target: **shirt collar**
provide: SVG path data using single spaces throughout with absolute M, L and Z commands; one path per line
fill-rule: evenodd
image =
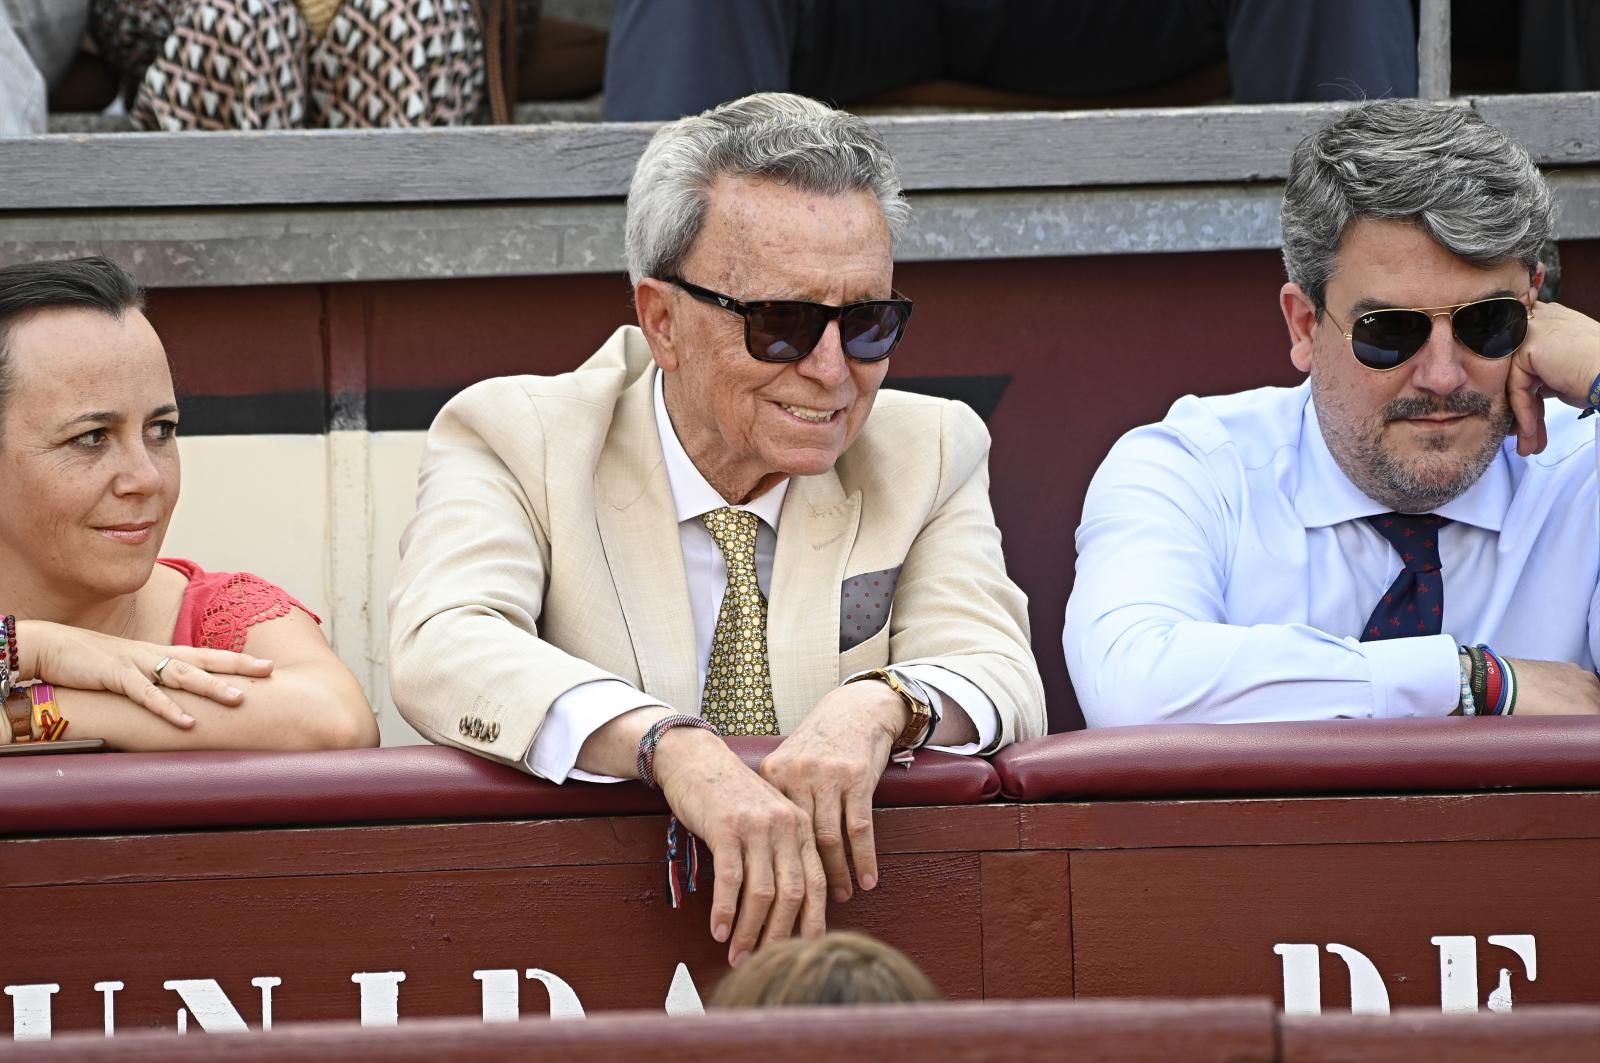
M 1389 511 L 1359 490 L 1344 473 L 1326 445 L 1308 382 L 1302 385 L 1306 398 L 1298 452 L 1299 476 L 1294 505 L 1305 527 L 1325 527 Z M 1499 533 L 1512 496 L 1511 474 L 1504 445 L 1483 475 L 1459 496 L 1433 511 L 1447 519 Z
M 728 502 L 708 483 L 685 451 L 671 422 L 664 400 L 664 374 L 656 367 L 654 387 L 655 417 L 678 523 L 696 519 L 706 513 L 729 506 Z M 752 512 L 776 533 L 790 479 L 786 478 L 755 499 L 745 504 L 731 507 Z

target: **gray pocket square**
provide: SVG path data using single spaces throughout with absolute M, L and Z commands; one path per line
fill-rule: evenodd
M 866 641 L 879 632 L 887 621 L 902 565 L 887 569 L 845 578 L 841 589 L 840 636 L 840 653 L 845 652 Z

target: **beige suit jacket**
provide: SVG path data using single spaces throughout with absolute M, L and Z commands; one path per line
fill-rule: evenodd
M 618 678 L 671 706 L 693 711 L 700 669 L 674 507 L 653 410 L 652 355 L 639 329 L 623 327 L 578 370 L 556 377 L 498 377 L 470 387 L 445 406 L 430 429 L 420 471 L 417 511 L 401 539 L 401 560 L 390 602 L 391 692 L 404 717 L 426 737 L 520 767 L 553 700 L 579 683 Z M 969 680 L 991 698 L 1000 715 L 1000 745 L 1044 733 L 1043 687 L 1030 648 L 1025 596 L 1007 575 L 987 492 L 988 435 L 979 417 L 960 403 L 885 390 L 855 441 L 830 473 L 792 479 L 779 522 L 769 607 L 769 654 L 780 731 L 789 733 L 821 697 L 854 671 L 915 660 L 938 664 Z M 869 590 L 873 578 L 894 589 L 892 607 L 875 633 L 842 632 L 842 589 Z

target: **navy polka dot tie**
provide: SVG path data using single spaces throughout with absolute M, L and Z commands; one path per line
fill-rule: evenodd
M 1369 641 L 1437 634 L 1442 631 L 1443 589 L 1438 534 L 1447 519 L 1431 514 L 1416 515 L 1389 513 L 1366 518 L 1393 547 L 1405 565 L 1371 614 L 1360 640 Z

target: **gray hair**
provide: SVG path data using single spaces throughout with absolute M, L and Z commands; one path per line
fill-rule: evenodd
M 892 236 L 897 236 L 910 215 L 893 158 L 874 129 L 859 117 L 798 95 L 761 92 L 667 124 L 656 133 L 636 164 L 627 201 L 625 252 L 631 282 L 676 273 L 704 223 L 710 187 L 724 175 L 772 178 L 812 193 L 835 196 L 864 190 L 876 196 Z
M 1492 267 L 1516 259 L 1533 271 L 1552 226 L 1551 196 L 1546 182 L 1525 150 L 1469 108 L 1395 99 L 1362 104 L 1302 141 L 1295 150 L 1282 204 L 1283 257 L 1288 277 L 1308 294 L 1319 315 L 1325 307 L 1325 290 L 1336 269 L 1336 251 L 1349 224 L 1360 217 L 1416 224 L 1445 250 L 1480 267 Z

